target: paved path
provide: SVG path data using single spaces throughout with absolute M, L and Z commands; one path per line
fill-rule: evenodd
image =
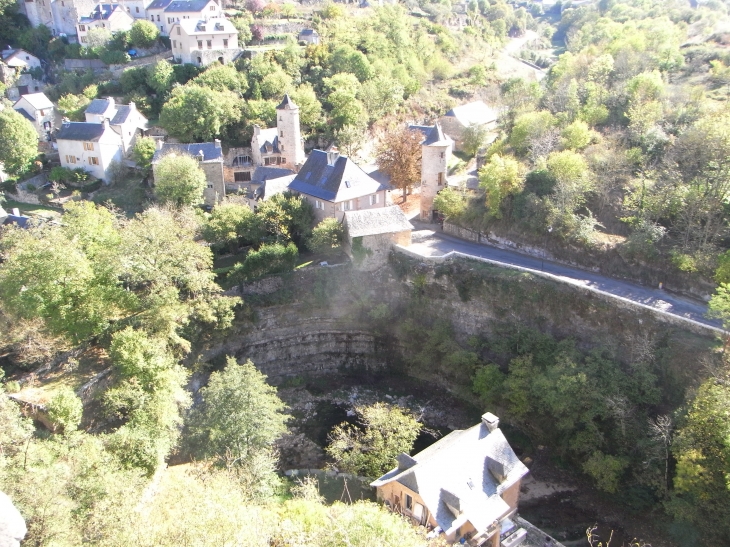
M 704 302 L 691 300 L 673 295 L 665 291 L 611 278 L 595 273 L 506 250 L 462 240 L 449 235 L 428 230 L 421 230 L 413 233 L 413 244 L 407 249 L 424 257 L 442 257 L 453 251 L 475 257 L 487 259 L 508 267 L 515 267 L 571 284 L 585 287 L 618 298 L 625 299 L 647 308 L 706 326 L 720 332 L 721 322 L 706 318 L 707 306 Z

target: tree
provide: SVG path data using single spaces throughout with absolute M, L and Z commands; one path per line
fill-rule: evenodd
M 236 70 L 233 65 L 222 65 L 217 63 L 212 65 L 190 82 L 201 87 L 206 87 L 220 92 L 231 91 L 239 94 L 247 92 L 248 83 L 244 75 Z
M 157 149 L 155 140 L 150 137 L 138 137 L 135 142 L 132 152 L 133 159 L 141 169 L 149 170 L 151 166 L 151 162 L 155 152 Z
M 531 146 L 556 127 L 557 121 L 551 113 L 546 111 L 540 111 L 538 112 L 530 112 L 519 116 L 516 120 L 509 139 L 510 144 L 518 155 L 523 155 L 530 151 Z
M 404 202 L 407 198 L 407 194 L 411 187 L 421 181 L 421 148 L 422 134 L 417 131 L 413 131 L 404 125 L 396 129 L 387 132 L 378 147 L 377 157 L 376 161 L 380 169 L 390 177 L 392 186 L 402 189 Z
M 66 94 L 60 97 L 58 101 L 59 110 L 72 121 L 81 121 L 85 120 L 85 116 L 84 112 L 91 100 L 83 95 Z
M 174 74 L 173 65 L 164 59 L 159 61 L 154 65 L 149 66 L 146 81 L 148 86 L 152 88 L 159 96 L 163 95 L 170 90 L 175 79 Z M 148 21 L 140 21 L 145 23 Z
M 256 279 L 268 274 L 284 273 L 293 270 L 296 265 L 298 254 L 297 247 L 292 243 L 285 245 L 278 243 L 262 244 L 258 250 L 252 251 L 248 253 L 244 262 L 236 265 L 230 273 L 229 277 L 234 280 L 249 280 Z
M 197 139 L 205 141 L 218 137 L 227 126 L 232 124 L 240 119 L 242 106 L 241 102 L 234 93 L 227 91 L 218 91 L 190 83 L 174 89 L 169 100 L 164 104 L 160 116 L 160 122 L 168 131 L 172 135 L 187 141 Z
M 448 219 L 456 219 L 467 210 L 468 204 L 468 199 L 464 193 L 448 186 L 439 192 L 434 199 L 433 206 L 435 210 L 437 210 Z
M 278 194 L 258 205 L 257 214 L 261 219 L 266 230 L 280 242 L 294 241 L 299 246 L 303 245 L 309 237 L 314 219 L 314 213 L 312 205 L 300 196 L 296 196 L 289 192 Z
M 206 188 L 206 177 L 197 160 L 190 155 L 172 151 L 163 156 L 156 164 L 154 170 L 154 192 L 157 199 L 162 203 L 169 203 L 176 206 L 195 205 L 202 202 L 204 189 Z
M 475 156 L 484 145 L 489 132 L 485 125 L 471 124 L 463 130 L 463 150 L 470 156 Z
M 302 84 L 295 90 L 291 92 L 291 99 L 299 106 L 300 120 L 301 124 L 311 130 L 316 130 L 322 123 L 322 106 L 313 87 L 309 84 Z
M 501 206 L 504 199 L 508 196 L 517 194 L 522 190 L 525 178 L 521 166 L 518 161 L 510 157 L 495 154 L 489 160 L 479 171 L 479 179 L 480 187 L 484 189 L 486 194 L 486 204 L 494 218 L 502 218 Z
M 210 243 L 229 247 L 230 252 L 235 254 L 238 250 L 239 239 L 243 238 L 252 243 L 258 242 L 263 234 L 263 229 L 260 218 L 247 206 L 233 203 L 222 203 L 214 208 L 208 221 L 203 230 L 203 237 Z
M 592 187 L 587 163 L 581 155 L 571 151 L 552 152 L 547 161 L 547 168 L 556 181 L 553 198 L 561 213 L 572 213 L 585 199 L 585 195 Z
M 146 20 L 136 20 L 129 31 L 129 37 L 132 44 L 137 47 L 142 48 L 147 48 L 152 46 L 157 40 L 160 34 L 159 30 L 155 24 Z
M 336 218 L 325 218 L 313 230 L 308 245 L 314 252 L 329 252 L 340 248 L 344 234 L 344 230 L 342 225 Z
M 236 460 L 246 461 L 254 457 L 257 453 L 269 451 L 274 443 L 286 430 L 286 423 L 289 418 L 284 412 L 286 405 L 277 397 L 276 389 L 266 383 L 266 376 L 259 372 L 250 360 L 239 365 L 233 357 L 227 357 L 226 366 L 221 372 L 212 372 L 207 386 L 200 390 L 201 403 L 194 408 L 189 418 L 190 447 L 199 457 L 223 459 L 229 451 Z
M 564 128 L 561 132 L 561 144 L 564 149 L 570 150 L 579 151 L 587 147 L 595 139 L 595 133 L 591 130 L 586 122 L 577 120 Z
M 47 405 L 47 409 L 48 415 L 55 428 L 59 428 L 66 434 L 76 430 L 81 421 L 83 409 L 83 405 L 81 400 L 70 387 L 64 387 L 55 395 Z
M 87 37 L 87 47 L 94 48 L 102 48 L 110 42 L 112 38 L 112 34 L 109 29 L 97 27 L 93 27 L 88 30 Z
M 6 172 L 12 175 L 18 175 L 26 171 L 38 153 L 38 135 L 31 123 L 18 112 L 10 108 L 5 108 L 0 114 L 0 160 L 3 164 Z
M 370 477 L 378 477 L 396 465 L 396 456 L 402 453 L 410 453 L 422 426 L 411 413 L 400 408 L 386 403 L 376 403 L 369 406 L 355 407 L 359 422 L 357 426 L 344 423 L 335 427 L 329 435 L 329 444 L 325 451 L 335 460 L 338 467 L 349 472 Z
M 342 152 L 349 157 L 353 157 L 359 152 L 363 145 L 367 136 L 367 132 L 365 126 L 358 126 L 346 125 L 334 132 L 335 143 Z

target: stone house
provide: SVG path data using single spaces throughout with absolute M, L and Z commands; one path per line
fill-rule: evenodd
M 313 150 L 299 171 L 288 185 L 286 189 L 302 196 L 313 205 L 316 222 L 330 217 L 342 220 L 346 211 L 355 211 L 364 209 L 381 208 L 386 206 L 386 187 L 372 178 L 346 156 L 342 156 L 335 147 L 331 146 L 327 151 Z
M 231 22 L 224 18 L 209 20 L 205 20 L 197 19 L 185 19 L 171 24 L 170 31 L 171 45 L 173 55 L 178 62 L 204 67 L 215 62 L 226 64 L 235 60 L 242 50 L 238 47 L 238 31 Z M 212 5 L 218 5 L 211 0 Z
M 397 467 L 370 484 L 377 489 L 377 497 L 393 510 L 407 516 L 416 524 L 428 527 L 434 536 L 443 533 L 448 542 L 457 542 L 462 539 L 470 545 L 499 547 L 503 524 L 507 529 L 508 518 L 517 512 L 521 482 L 528 470 L 515 454 L 499 427 L 499 419 L 491 413 L 486 413 L 479 424 L 465 430 L 456 430 L 412 457 L 404 453 L 397 457 Z
M 158 142 L 159 147 L 152 158 L 153 178 L 156 165 L 165 154 L 175 152 L 189 155 L 197 159 L 206 177 L 207 185 L 204 191 L 204 201 L 206 205 L 213 206 L 223 201 L 226 194 L 223 169 L 224 159 L 220 141 L 216 140 L 211 143 L 195 143 L 183 144 Z
M 154 0 L 147 7 L 146 11 L 147 17 L 150 21 L 155 23 L 163 36 L 172 36 L 171 31 L 173 24 L 188 20 L 197 21 L 207 21 L 211 19 L 225 18 L 220 4 L 214 0 Z M 178 55 L 173 51 L 176 57 Z
M 303 43 L 313 45 L 319 45 L 320 41 L 320 37 L 317 31 L 313 29 L 302 29 L 298 35 L 297 40 L 299 43 Z
M 251 145 L 252 159 L 255 166 L 278 166 L 296 171 L 304 164 L 305 156 L 300 127 L 299 108 L 286 93 L 283 99 L 276 109 L 276 127 L 263 129 L 255 125 Z
M 120 136 L 110 125 L 109 120 L 105 118 L 102 123 L 74 122 L 64 123 L 56 135 L 56 139 L 61 165 L 70 169 L 83 168 L 95 177 L 108 183 L 109 168 L 112 162 L 121 162 L 123 158 L 122 142 Z
M 391 249 L 394 244 L 409 246 L 411 242 L 411 235 L 413 227 L 399 206 L 393 206 L 344 212 L 344 223 L 346 238 L 343 246 L 345 251 L 358 269 L 369 271 L 374 270 L 386 264 Z
M 421 131 L 423 138 L 422 145 L 420 215 L 421 220 L 431 222 L 434 218 L 433 201 L 438 192 L 445 188 L 448 183 L 447 176 L 449 163 L 452 153 L 453 143 L 452 139 L 445 135 L 439 123 L 432 126 L 419 126 L 413 125 L 409 126 L 411 130 Z
M 454 150 L 459 151 L 463 149 L 464 130 L 472 125 L 483 126 L 491 133 L 490 137 L 493 141 L 496 137 L 496 133 L 499 111 L 494 108 L 489 106 L 482 101 L 476 101 L 453 108 L 438 120 L 445 134 L 449 136 L 454 142 Z
M 31 70 L 41 68 L 41 62 L 39 58 L 24 50 L 7 48 L 0 53 L 2 60 L 0 60 L 0 80 L 6 87 L 6 94 L 9 99 L 13 101 L 17 101 L 21 95 L 42 91 L 44 85 L 42 81 L 34 79 Z
M 104 99 L 94 99 L 85 110 L 85 118 L 87 123 L 101 123 L 105 120 L 109 120 L 110 126 L 120 137 L 123 153 L 128 156 L 139 134 L 144 134 L 148 127 L 148 120 L 136 107 L 134 101 L 127 105 L 117 105 L 112 97 Z
M 40 141 L 51 141 L 51 133 L 54 127 L 57 113 L 53 104 L 43 93 L 31 93 L 33 94 L 22 95 L 18 101 L 13 105 L 13 109 L 19 112 L 31 122 L 38 133 Z
M 129 30 L 134 22 L 134 18 L 119 4 L 96 4 L 91 12 L 80 18 L 76 25 L 76 30 L 79 43 L 85 46 L 88 42 L 88 33 L 91 29 L 98 28 L 102 28 L 112 32 L 125 31 Z
M 17 69 L 21 71 L 28 70 L 35 68 L 41 68 L 41 62 L 39 58 L 28 52 L 22 49 L 11 49 L 9 48 L 2 51 L 2 62 L 9 67 Z

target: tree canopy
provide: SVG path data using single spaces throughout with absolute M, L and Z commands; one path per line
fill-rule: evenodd
M 170 204 L 174 206 L 195 205 L 203 202 L 203 193 L 207 185 L 207 180 L 204 172 L 200 166 L 198 160 L 188 154 L 171 151 L 159 159 L 154 167 L 155 186 L 154 187 L 155 195 L 159 202 L 165 204 Z
M 3 165 L 5 171 L 12 175 L 18 175 L 26 171 L 38 153 L 38 134 L 30 122 L 19 113 L 10 108 L 6 108 L 0 112 L 0 161 Z

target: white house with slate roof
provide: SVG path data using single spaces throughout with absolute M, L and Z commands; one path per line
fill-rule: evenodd
M 88 44 L 88 31 L 94 28 L 103 28 L 112 32 L 125 31 L 130 30 L 135 19 L 119 4 L 113 4 L 96 4 L 91 12 L 85 15 L 79 19 L 76 25 L 77 34 L 79 43 L 83 45 Z
M 454 140 L 454 150 L 461 151 L 463 144 L 464 130 L 471 125 L 484 126 L 491 134 L 492 140 L 496 139 L 496 134 L 499 112 L 498 110 L 489 106 L 482 101 L 474 101 L 454 108 L 450 110 L 443 116 L 439 118 L 439 122 L 445 134 Z
M 41 62 L 39 58 L 28 52 L 22 49 L 11 49 L 9 48 L 2 51 L 2 61 L 9 67 L 23 70 L 41 67 Z
M 46 141 L 50 140 L 50 134 L 54 127 L 56 112 L 54 105 L 43 93 L 34 93 L 32 94 L 22 95 L 18 101 L 13 105 L 13 109 L 19 112 L 31 122 L 38 133 L 40 139 Z
M 171 24 L 170 31 L 171 46 L 173 55 L 178 62 L 192 64 L 203 67 L 216 62 L 226 64 L 235 60 L 241 51 L 238 45 L 238 31 L 231 22 L 224 18 L 208 20 L 196 19 L 185 19 Z
M 117 105 L 112 97 L 104 99 L 94 99 L 85 110 L 85 118 L 87 123 L 101 123 L 107 119 L 111 127 L 119 136 L 124 154 L 129 154 L 137 136 L 147 130 L 148 124 L 146 117 L 139 112 L 134 102 L 127 105 Z
M 346 212 L 359 210 L 386 207 L 386 187 L 372 178 L 346 156 L 341 156 L 336 147 L 332 146 L 326 151 L 313 150 L 302 167 L 287 187 L 288 190 L 301 195 L 312 204 L 317 222 L 330 217 L 342 220 Z
M 499 427 L 499 419 L 491 413 L 486 413 L 479 424 L 466 430 L 456 430 L 412 457 L 404 453 L 397 457 L 397 467 L 370 484 L 377 489 L 378 498 L 393 510 L 410 518 L 414 523 L 426 526 L 437 533 L 443 533 L 448 542 L 457 542 L 462 538 L 471 545 L 499 547 L 503 523 L 517 511 L 521 482 L 528 470 L 515 454 Z M 502 538 L 506 544 L 510 538 Z
M 115 161 L 120 162 L 123 158 L 122 142 L 119 134 L 111 127 L 108 118 L 101 123 L 75 122 L 64 123 L 56 135 L 56 139 L 61 165 L 71 169 L 82 168 L 89 172 L 95 177 L 108 182 L 107 173 L 110 165 Z
M 192 20 L 196 22 L 200 20 L 206 21 L 212 19 L 218 19 L 224 17 L 221 6 L 214 0 L 153 0 L 153 2 L 147 6 L 147 18 L 159 28 L 162 35 L 172 37 L 170 32 L 173 25 L 182 21 L 188 20 Z

